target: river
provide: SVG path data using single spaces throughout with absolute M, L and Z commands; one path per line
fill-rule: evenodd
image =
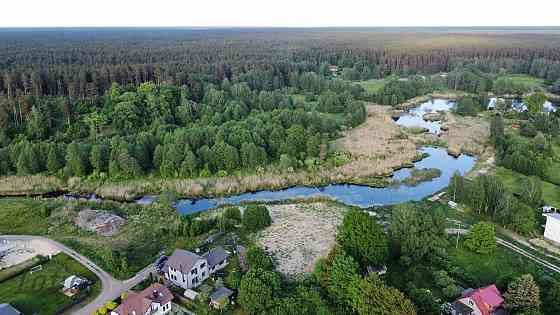
M 475 157 L 462 154 L 457 158 L 450 156 L 444 148 L 423 147 L 418 150 L 429 155 L 414 164 L 414 168 L 419 169 L 438 168 L 441 172 L 440 176 L 413 186 L 399 185 L 382 188 L 348 184 L 336 184 L 320 187 L 310 187 L 298 186 L 276 191 L 262 191 L 251 193 L 247 193 L 221 198 L 187 199 L 179 200 L 176 206 L 180 213 L 186 215 L 215 208 L 221 205 L 238 205 L 244 202 L 271 202 L 320 197 L 327 197 L 345 204 L 366 208 L 375 206 L 390 205 L 421 200 L 448 186 L 452 176 L 456 171 L 463 175 L 474 167 L 476 161 Z M 420 104 L 403 115 L 395 123 L 408 127 L 423 127 L 432 133 L 437 134 L 441 133 L 441 123 L 437 121 L 427 121 L 422 118 L 425 113 L 437 111 L 448 111 L 456 104 L 452 100 L 434 99 Z M 410 167 L 394 172 L 392 178 L 400 181 L 410 176 L 411 172 Z

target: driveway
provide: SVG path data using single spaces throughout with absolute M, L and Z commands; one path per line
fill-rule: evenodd
M 103 270 L 86 257 L 58 242 L 44 237 L 36 236 L 0 235 L 0 240 L 21 241 L 30 241 L 39 240 L 45 242 L 63 252 L 76 260 L 97 275 L 101 282 L 102 289 L 100 294 L 91 302 L 79 310 L 74 311 L 73 314 L 82 315 L 90 315 L 106 303 L 120 296 L 121 293 L 127 291 L 147 278 L 151 272 L 155 270 L 152 265 L 147 267 L 128 280 L 121 281 L 114 278 L 108 273 Z

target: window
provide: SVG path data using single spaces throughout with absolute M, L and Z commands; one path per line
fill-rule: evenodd
M 202 277 L 205 277 L 205 272 L 202 272 Z
M 201 269 L 205 267 L 206 265 L 206 263 L 202 263 L 200 266 Z
M 197 268 L 195 268 L 191 270 L 191 273 L 192 275 L 197 274 L 198 270 L 197 272 Z

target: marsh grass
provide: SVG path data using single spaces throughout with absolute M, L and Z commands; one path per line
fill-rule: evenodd
M 46 193 L 56 191 L 64 190 L 64 185 L 63 181 L 53 176 L 37 175 L 32 175 L 30 176 L 8 176 L 0 177 L 0 196 L 21 196 Z

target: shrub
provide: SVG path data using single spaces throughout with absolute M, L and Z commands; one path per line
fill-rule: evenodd
M 245 209 L 243 216 L 243 224 L 245 228 L 249 231 L 254 232 L 264 228 L 270 226 L 272 222 L 268 209 L 262 205 L 250 205 Z

